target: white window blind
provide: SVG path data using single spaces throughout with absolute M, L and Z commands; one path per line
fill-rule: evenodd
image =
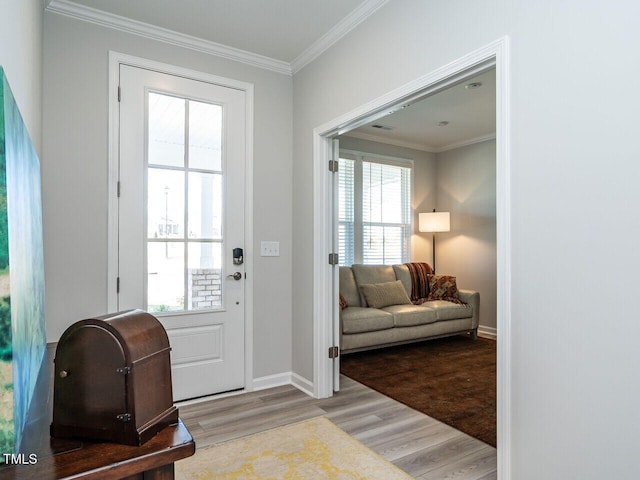
M 339 238 L 339 254 L 340 264 L 345 265 L 352 265 L 354 262 L 354 245 L 355 241 L 354 232 L 354 171 L 355 161 L 348 159 L 340 159 L 339 166 L 339 230 L 338 234 Z
M 375 264 L 391 264 L 402 263 L 410 260 L 411 207 L 411 164 L 406 161 L 389 159 L 387 164 L 383 159 L 360 154 L 340 159 L 339 200 L 339 252 L 341 265 L 350 265 L 354 263 Z

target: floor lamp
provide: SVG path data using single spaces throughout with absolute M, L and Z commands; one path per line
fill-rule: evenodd
M 433 261 L 432 265 L 434 275 L 436 272 L 436 233 L 441 232 L 450 232 L 450 212 L 436 212 L 435 208 L 433 212 L 423 213 L 419 213 L 419 232 L 432 233 L 433 249 L 432 248 L 433 256 Z

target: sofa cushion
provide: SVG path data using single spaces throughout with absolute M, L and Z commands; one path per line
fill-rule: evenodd
M 457 285 L 455 276 L 443 275 L 428 275 L 429 287 L 429 293 L 427 297 L 427 301 L 436 300 L 446 300 L 455 303 L 462 303 L 459 298 Z
M 339 267 L 339 287 L 340 293 L 344 298 L 349 306 L 361 306 L 361 295 L 356 283 L 352 269 L 349 267 Z
M 412 304 L 401 281 L 398 280 L 390 282 L 371 284 L 363 284 L 359 286 L 364 296 L 369 307 L 374 308 L 381 308 L 392 305 Z
M 374 331 L 389 329 L 394 327 L 394 317 L 392 313 L 372 308 L 360 307 L 348 307 L 341 312 L 342 327 L 344 334 L 353 334 Z
M 411 276 L 407 265 L 402 264 L 400 265 L 393 265 L 394 272 L 397 280 L 401 281 L 408 295 L 411 296 L 412 283 L 411 282 Z
M 434 300 L 421 304 L 436 311 L 436 319 L 439 321 L 465 318 L 469 318 L 473 316 L 473 309 L 470 305 L 462 303 L 458 304 L 443 300 Z
M 394 305 L 383 308 L 382 310 L 393 314 L 394 318 L 394 325 L 397 327 L 407 327 L 433 323 L 437 321 L 436 310 L 424 306 L 408 305 Z
M 380 265 L 370 265 L 354 264 L 352 267 L 353 275 L 358 286 L 366 284 L 373 284 L 396 281 L 394 270 L 392 266 Z M 360 289 L 360 306 L 367 306 L 366 300 Z M 348 297 L 345 296 L 350 305 L 352 304 Z

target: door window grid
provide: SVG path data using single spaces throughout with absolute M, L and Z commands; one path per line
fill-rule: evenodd
M 223 308 L 222 267 L 223 235 L 222 224 L 222 106 L 155 92 L 148 93 L 147 205 L 147 309 L 153 313 L 215 310 Z
M 402 263 L 410 260 L 411 211 L 411 176 L 412 168 L 409 162 L 398 159 L 390 159 L 388 164 L 381 158 L 373 158 L 364 154 L 343 154 L 340 159 L 338 188 L 339 202 L 338 236 L 340 265 L 350 266 L 355 263 L 374 264 L 391 264 Z

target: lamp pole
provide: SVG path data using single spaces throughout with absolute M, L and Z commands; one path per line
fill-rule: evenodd
M 433 273 L 435 276 L 436 272 L 436 234 L 434 231 L 432 234 L 432 245 L 433 265 Z

